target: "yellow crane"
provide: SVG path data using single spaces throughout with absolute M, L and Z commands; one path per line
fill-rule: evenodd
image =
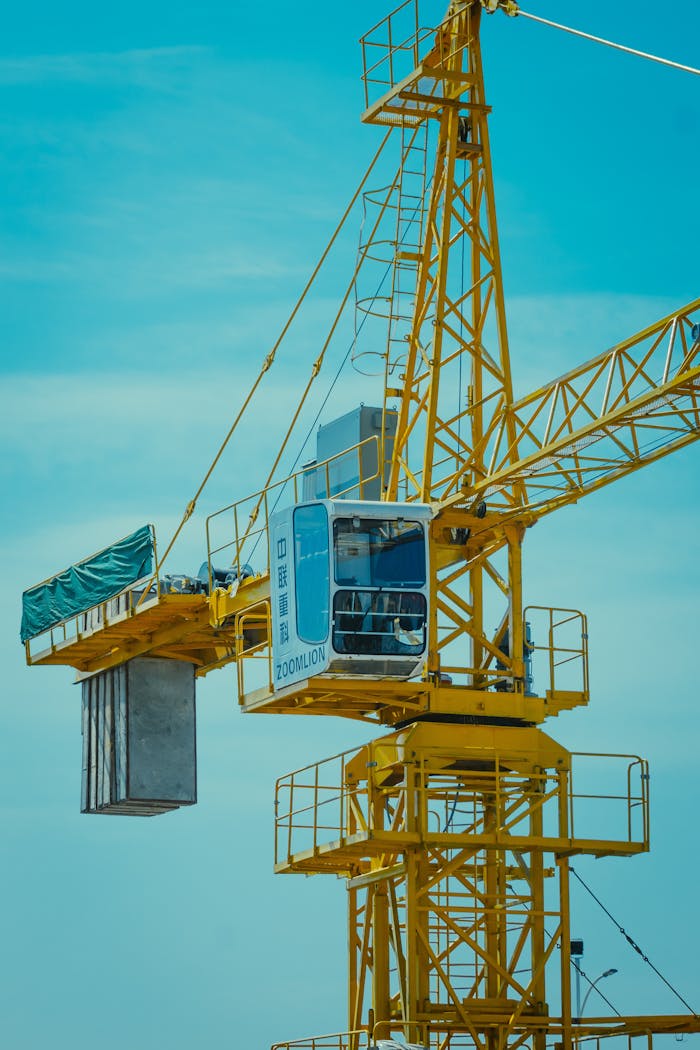
M 365 195 L 374 216 L 362 240 L 352 289 L 371 260 L 389 263 L 391 290 L 380 306 L 358 294 L 358 307 L 385 326 L 385 344 L 371 348 L 384 377 L 384 400 L 373 430 L 275 482 L 207 518 L 207 560 L 198 580 L 166 578 L 150 528 L 27 592 L 23 635 L 29 664 L 71 664 L 84 680 L 88 767 L 96 745 L 118 750 L 118 719 L 104 698 L 138 689 L 143 660 L 190 669 L 192 679 L 235 662 L 240 705 L 246 712 L 333 715 L 376 722 L 391 730 L 361 748 L 280 777 L 276 790 L 276 871 L 343 875 L 348 887 L 348 1023 L 343 1033 L 278 1044 L 280 1048 L 356 1050 L 396 1039 L 428 1049 L 570 1046 L 586 1039 L 700 1031 L 698 1015 L 577 1018 L 571 1006 L 570 857 L 634 856 L 649 849 L 648 764 L 636 755 L 574 755 L 540 729 L 546 718 L 589 702 L 586 616 L 576 610 L 525 607 L 521 550 L 528 529 L 544 516 L 696 440 L 700 435 L 700 298 L 524 397 L 513 396 L 480 44 L 483 12 L 520 13 L 513 0 L 454 0 L 437 30 L 421 29 L 413 0 L 408 0 L 363 38 L 366 123 L 384 125 L 401 144 L 397 175 L 383 193 Z M 134 812 L 173 807 L 177 798 L 120 796 L 117 760 L 83 808 Z M 250 396 L 275 361 L 274 347 Z

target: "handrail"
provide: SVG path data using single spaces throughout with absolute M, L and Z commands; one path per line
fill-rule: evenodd
M 391 88 L 397 83 L 395 59 L 398 54 L 409 54 L 415 69 L 420 63 L 420 46 L 434 35 L 435 31 L 434 27 L 420 26 L 417 0 L 405 0 L 401 4 L 373 26 L 360 39 L 363 64 L 363 81 L 366 107 L 370 105 L 369 92 L 369 85 L 374 84 Z M 394 40 L 395 25 L 400 16 L 403 27 L 403 33 L 398 41 Z M 381 52 L 374 62 L 370 53 L 373 50 Z
M 277 507 L 288 485 L 293 486 L 293 503 L 299 502 L 299 480 L 308 477 L 312 471 L 318 479 L 318 471 L 323 471 L 325 498 L 345 498 L 354 491 L 358 489 L 358 499 L 362 499 L 367 486 L 374 481 L 383 476 L 384 465 L 380 460 L 380 442 L 377 434 L 371 436 L 320 462 L 307 465 L 289 476 L 212 513 L 206 520 L 206 535 L 209 572 L 210 594 L 213 587 L 212 560 L 215 555 L 234 547 L 235 552 L 231 560 L 240 577 L 243 566 L 242 552 L 247 541 L 254 540 L 253 551 L 265 536 L 265 557 L 270 558 L 267 546 L 267 528 L 270 515 Z M 331 473 L 333 465 L 353 454 L 357 454 L 357 481 L 332 493 Z M 233 538 L 217 546 L 213 546 L 212 531 L 215 520 L 233 511 Z M 377 469 L 367 477 L 363 476 L 363 462 L 372 446 L 376 451 Z M 239 509 L 255 500 L 255 505 L 244 527 L 239 527 Z M 263 524 L 254 529 L 260 507 L 264 510 L 261 516 Z
M 270 641 L 272 634 L 271 610 L 269 599 L 264 599 L 236 614 L 235 623 L 235 657 L 237 672 L 239 702 L 243 702 L 246 695 L 246 684 L 245 677 L 248 661 L 253 661 L 266 667 L 267 675 L 267 689 L 271 693 L 274 687 L 272 665 L 272 651 Z M 253 637 L 250 645 L 246 645 L 246 629 L 253 632 L 262 631 L 258 641 Z
M 531 613 L 546 613 L 547 631 L 547 644 L 538 644 L 536 639 L 527 643 L 530 653 L 542 652 L 548 655 L 549 691 L 555 696 L 557 692 L 557 670 L 567 664 L 580 664 L 580 691 L 586 703 L 589 697 L 588 634 L 587 617 L 577 609 L 530 605 L 523 610 L 523 622 L 527 625 Z M 580 630 L 580 644 L 557 644 L 557 633 L 575 624 L 576 630 Z
M 363 1039 L 366 1046 L 369 1046 L 369 1031 L 363 1028 L 344 1032 L 329 1033 L 321 1035 L 312 1036 L 300 1039 L 274 1043 L 270 1050 L 321 1050 L 348 1050 L 351 1046 L 359 1050 L 359 1038 Z
M 492 769 L 479 768 L 476 772 L 437 770 L 429 764 L 442 753 L 452 755 L 450 748 L 432 748 L 417 760 L 421 771 L 412 790 L 417 791 L 420 805 L 440 816 L 435 833 L 455 835 L 484 834 L 477 811 L 471 812 L 471 793 L 478 789 L 468 784 L 470 776 L 478 776 L 481 788 L 493 793 L 497 828 L 505 835 L 518 834 L 517 822 L 525 816 L 508 815 L 509 799 L 522 781 L 539 782 L 542 804 L 554 803 L 562 788 L 569 817 L 567 840 L 575 850 L 578 844 L 594 844 L 604 853 L 606 846 L 648 849 L 648 765 L 639 755 L 572 752 L 570 769 L 554 768 L 538 772 L 513 770 L 512 761 L 486 747 L 465 748 L 465 758 L 472 757 L 476 768 L 485 766 L 484 756 L 489 755 Z M 375 786 L 375 752 L 371 743 L 366 749 L 368 774 L 360 780 L 347 779 L 349 764 L 365 750 L 351 749 L 278 778 L 275 791 L 275 864 L 288 862 L 295 856 L 353 835 L 360 828 L 377 835 L 386 829 L 374 825 L 375 811 L 370 802 Z M 574 802 L 609 803 L 608 811 L 614 823 L 605 836 L 597 823 L 591 833 L 574 825 Z M 599 789 L 579 788 L 580 779 L 587 776 L 581 760 L 604 760 L 607 784 Z M 393 797 L 397 805 L 410 788 L 407 780 L 380 788 L 387 799 Z M 455 798 L 462 796 L 466 810 L 462 809 L 459 822 L 453 823 Z M 578 815 L 589 826 L 596 816 L 591 811 Z M 641 807 L 640 821 L 633 821 L 633 811 Z M 562 834 L 544 835 L 548 839 L 560 839 Z M 589 779 L 597 771 L 588 769 Z M 411 830 L 404 826 L 393 830 Z M 619 763 L 627 764 L 623 772 Z

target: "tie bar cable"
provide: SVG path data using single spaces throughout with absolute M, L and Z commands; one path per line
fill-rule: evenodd
M 698 1017 L 697 1013 L 687 1001 L 655 966 L 635 941 L 615 918 L 593 891 L 571 865 L 568 865 L 570 871 L 581 885 L 599 906 L 634 950 L 676 997 L 688 1010 L 693 1017 Z
M 573 957 L 570 957 L 570 963 L 571 965 L 589 985 L 589 991 L 595 990 L 598 995 L 618 1017 L 622 1016 L 618 1010 L 593 981 L 588 976 L 578 964 Z M 585 1040 L 579 1040 L 580 1043 Z
M 400 165 L 393 179 L 364 249 L 360 253 L 351 278 L 321 350 L 312 367 L 310 376 L 267 478 L 254 507 L 249 516 L 248 524 L 240 540 L 241 545 L 246 541 L 255 523 L 264 499 L 266 490 L 271 486 L 278 467 L 312 387 L 322 368 L 326 353 L 339 323 L 356 282 L 358 274 L 367 257 L 375 235 L 389 204 L 390 196 L 400 181 L 402 166 Z M 367 180 L 372 169 L 368 169 L 362 184 L 358 189 L 354 201 Z M 411 142 L 415 140 L 419 128 L 415 128 Z M 392 129 L 389 130 L 383 142 L 382 147 L 387 140 Z
M 159 564 L 159 570 L 170 553 L 184 526 L 194 512 L 197 502 L 265 375 L 274 363 L 277 352 L 334 244 L 384 149 L 393 129 L 390 128 L 385 135 L 363 177 L 296 303 L 273 347 L 266 356 L 256 379 L 210 465 L 193 498 L 190 500 Z
M 544 18 L 525 11 L 512 0 L 498 0 L 496 5 L 488 0 L 481 0 L 489 14 L 499 9 L 511 17 L 522 17 L 565 32 L 575 36 L 601 44 L 616 50 L 676 69 L 696 75 L 700 75 L 700 69 L 617 43 L 609 40 Z

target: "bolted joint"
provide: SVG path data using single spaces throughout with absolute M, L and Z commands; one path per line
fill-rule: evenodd
M 513 0 L 480 0 L 482 6 L 488 14 L 493 14 L 500 8 L 507 16 L 515 17 L 519 12 L 518 4 Z

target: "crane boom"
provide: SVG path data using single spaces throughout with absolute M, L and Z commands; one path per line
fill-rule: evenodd
M 491 512 L 526 514 L 531 521 L 600 488 L 700 438 L 700 326 L 697 322 L 700 298 L 519 400 L 492 422 L 491 433 L 484 436 L 492 456 L 487 476 L 470 486 L 469 499 L 487 500 Z M 506 428 L 512 413 L 521 456 L 511 463 Z M 464 493 L 458 490 L 439 502 L 443 509 L 464 503 Z M 514 483 L 519 482 L 526 497 L 516 506 L 511 495 Z M 461 476 L 457 474 L 451 487 L 457 490 Z

